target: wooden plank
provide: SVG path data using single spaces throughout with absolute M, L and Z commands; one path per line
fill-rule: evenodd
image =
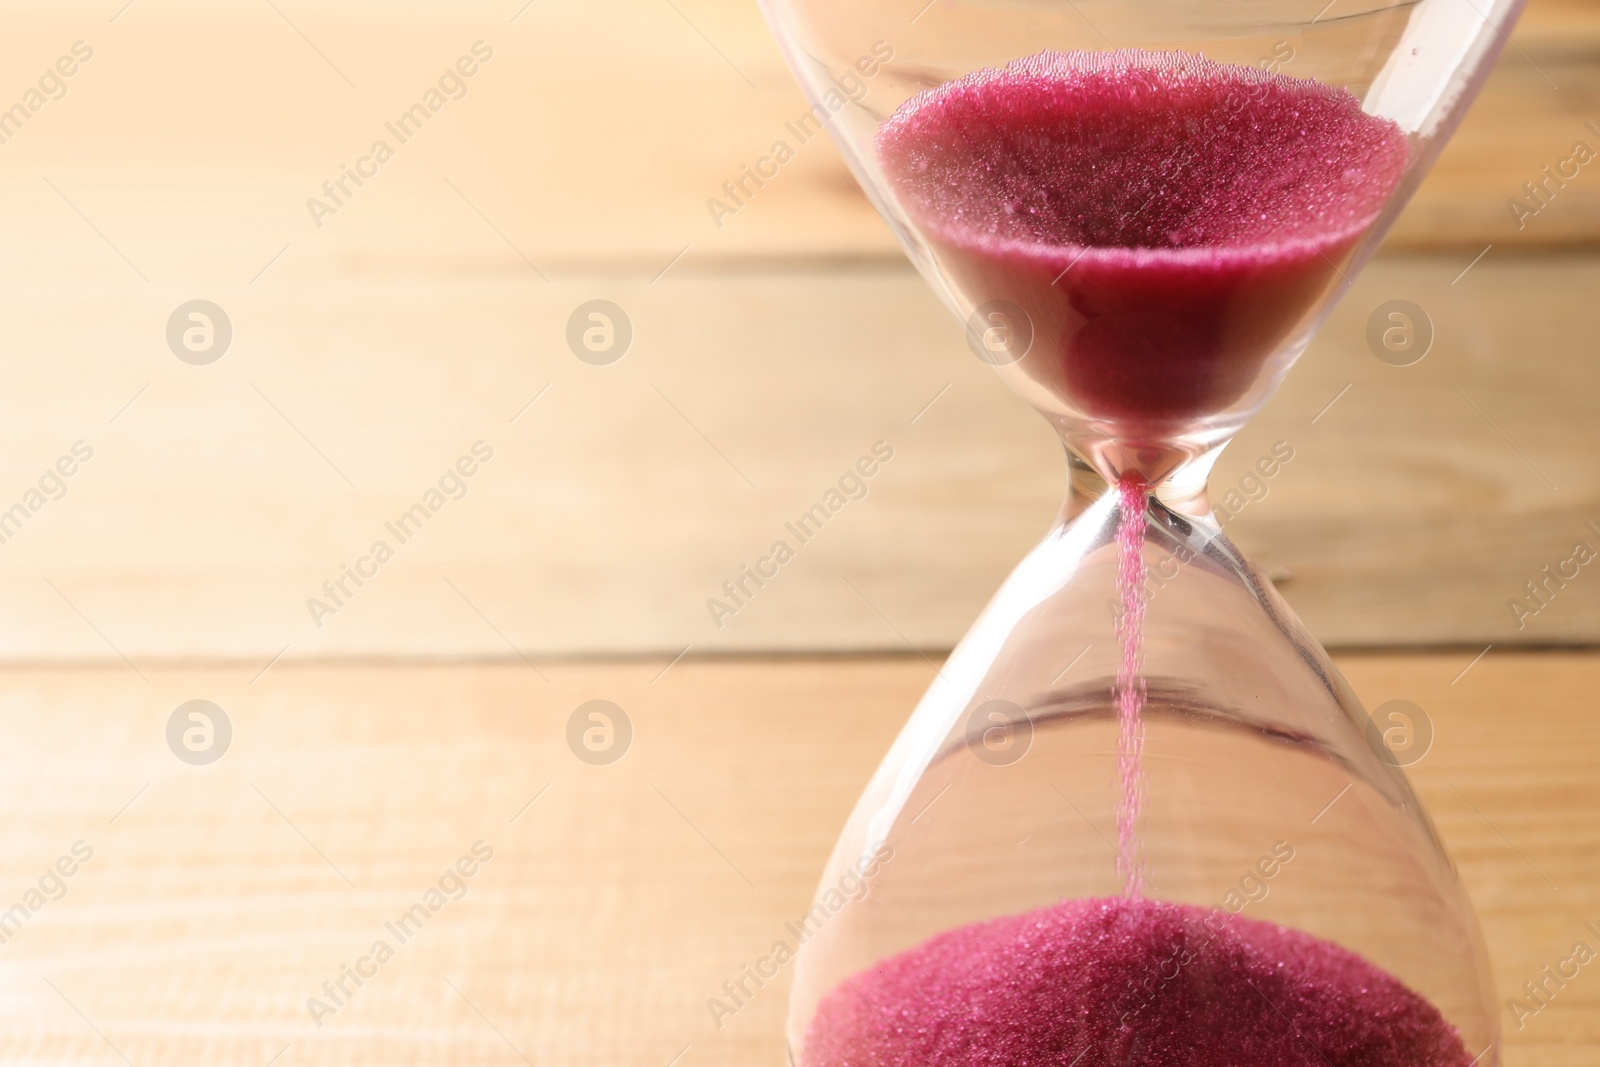
M 1592 245 L 1600 234 L 1600 181 L 1574 161 L 1576 144 L 1600 152 L 1600 105 L 1600 73 L 1591 34 L 1567 42 L 1579 50 L 1532 45 L 1522 52 L 1508 49 L 1458 131 L 1386 239 L 1386 247 L 1399 251 L 1454 247 L 1476 251 L 1491 242 L 1501 248 L 1553 248 Z M 1572 180 L 1546 179 L 1545 166 L 1577 174 Z M 1525 189 L 1528 182 L 1544 185 L 1537 198 Z
M 659 1067 L 677 1055 L 702 1066 L 779 1062 L 789 976 L 785 974 L 718 1030 L 705 1002 L 805 909 L 830 845 L 863 783 L 933 671 L 918 659 L 679 664 L 658 680 L 661 663 L 637 661 L 528 667 L 277 668 L 255 684 L 242 669 L 152 669 L 146 683 L 121 670 L 11 670 L 0 679 L 0 716 L 7 742 L 0 807 L 0 884 L 8 907 L 80 840 L 94 853 L 6 945 L 0 972 L 0 1053 L 9 1064 L 132 1062 L 215 1067 L 330 1064 L 557 1063 Z M 1342 665 L 1369 703 L 1405 696 L 1432 716 L 1435 746 L 1410 772 L 1477 904 L 1503 996 L 1569 950 L 1600 891 L 1600 858 L 1582 847 L 1600 813 L 1600 736 L 1589 710 L 1600 667 L 1593 656 L 1492 654 L 1458 680 L 1467 656 L 1346 657 Z M 1596 986 L 1577 980 L 1520 1030 L 1506 1018 L 1508 1067 L 1580 1067 L 1600 1051 Z M 494 856 L 319 1028 L 306 1002 L 353 962 L 480 840 Z M 635 730 L 627 756 L 610 766 L 584 765 L 565 746 L 565 722 L 580 701 L 617 701 Z M 207 767 L 178 762 L 162 736 L 175 705 L 199 697 L 224 707 L 234 732 L 226 755 Z
M 1524 584 L 1571 555 L 1577 541 L 1600 547 L 1589 522 L 1600 522 L 1600 487 L 1585 474 L 1600 442 L 1588 416 L 1573 417 L 1600 385 L 1582 352 L 1589 345 L 1566 317 L 1599 280 L 1579 259 L 1495 260 L 1498 248 L 1461 276 L 1471 257 L 1379 260 L 1360 278 L 1284 388 L 1218 463 L 1214 486 L 1234 486 L 1252 461 L 1278 439 L 1304 443 L 1305 468 L 1283 474 L 1283 494 L 1249 506 L 1229 529 L 1249 554 L 1288 578 L 1280 587 L 1317 633 L 1339 645 L 1592 641 L 1600 618 L 1600 589 L 1580 579 L 1553 591 L 1535 618 L 1511 610 L 1511 598 L 1527 598 Z M 1434 349 L 1413 367 L 1395 368 L 1374 359 L 1364 339 L 1371 315 L 1391 299 L 1410 299 L 1424 308 L 1434 326 Z
M 352 280 L 330 289 L 289 277 L 205 289 L 233 318 L 233 348 L 214 365 L 189 366 L 164 347 L 165 317 L 195 290 L 162 285 L 131 300 L 116 283 L 14 287 L 0 297 L 15 337 L 61 337 L 49 360 L 11 360 L 0 431 L 0 511 L 18 501 L 80 439 L 95 455 L 0 550 L 0 655 L 9 660 L 127 658 L 138 664 L 204 654 L 252 661 L 381 655 L 503 657 L 696 650 L 851 650 L 949 647 L 1055 516 L 1064 476 L 1051 432 L 966 350 L 956 325 L 908 268 L 881 269 L 609 278 L 549 282 Z M 1600 518 L 1597 364 L 1590 357 L 1600 259 L 1517 260 L 1494 250 L 1452 286 L 1470 256 L 1378 261 L 1364 274 L 1268 408 L 1219 462 L 1213 483 L 1225 490 L 1280 438 L 1297 457 L 1228 527 L 1248 551 L 1290 578 L 1282 588 L 1316 633 L 1334 645 L 1592 642 L 1600 637 L 1600 585 L 1585 572 L 1521 630 L 1506 603 Z M 881 440 L 896 452 L 867 486 L 738 616 L 715 625 L 706 604 Z M 1412 368 L 1387 367 L 1365 347 L 1367 317 L 1396 296 L 1418 301 L 1434 318 L 1434 351 Z M 566 321 L 583 300 L 613 299 L 633 321 L 633 347 L 611 366 L 584 364 L 565 346 Z M 391 528 L 480 440 L 496 451 L 452 501 L 403 542 Z M 343 576 L 381 540 L 395 553 L 359 588 Z
M 9 24 L 0 59 L 11 71 L 45 71 L 79 39 L 96 51 L 53 100 L 3 145 L 8 166 L 0 171 L 0 221 L 14 250 L 9 268 L 32 276 L 51 267 L 193 286 L 253 278 L 269 264 L 279 273 L 502 271 L 517 276 L 623 266 L 653 274 L 687 247 L 687 262 L 734 264 L 766 258 L 900 257 L 886 228 L 860 196 L 830 143 L 814 138 L 734 217 L 715 222 L 706 204 L 806 109 L 755 6 L 738 0 L 698 0 L 676 5 L 600 0 L 579 5 L 492 0 L 399 10 L 367 0 L 340 5 L 136 4 L 114 20 L 89 3 L 33 6 Z M 1397 248 L 1591 244 L 1600 233 L 1600 183 L 1585 170 L 1535 220 L 1519 230 L 1506 202 L 1584 136 L 1600 87 L 1600 9 L 1579 0 L 1535 0 L 1488 89 L 1394 233 Z M 478 40 L 495 53 L 419 133 L 402 141 L 386 129 Z M 322 188 L 365 158 L 381 138 L 395 153 L 364 182 L 331 197 Z M 312 197 L 335 211 L 313 217 Z M 20 74 L 11 91 L 20 96 L 31 82 Z

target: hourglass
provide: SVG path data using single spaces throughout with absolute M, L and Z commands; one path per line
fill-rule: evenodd
M 797 961 L 787 1040 L 796 1067 L 933 1065 L 1459 1067 L 1500 1062 L 1493 986 L 1472 909 L 1428 819 L 1340 674 L 1265 579 L 1219 530 L 1204 485 L 1217 454 L 1274 389 L 1437 153 L 1501 46 L 1516 0 L 948 0 L 766 0 L 766 13 L 801 83 L 910 257 L 964 323 L 971 346 L 1055 426 L 1066 448 L 1071 483 L 1061 520 L 1010 576 L 941 670 L 859 801 L 829 861 Z

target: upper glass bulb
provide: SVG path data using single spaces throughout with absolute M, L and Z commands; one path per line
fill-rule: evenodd
M 917 264 L 964 324 L 974 348 L 1054 423 L 1070 448 L 1111 479 L 1130 470 L 1152 484 L 1227 441 L 1268 396 L 1432 160 L 1495 53 L 1519 0 L 1430 0 L 1402 3 L 1338 0 L 1017 0 L 981 3 L 958 0 L 764 0 L 770 19 L 800 80 L 830 123 L 848 161 Z

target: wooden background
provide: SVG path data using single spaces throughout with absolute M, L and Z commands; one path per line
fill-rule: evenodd
M 67 492 L 0 548 L 0 657 L 28 661 L 214 656 L 256 663 L 341 657 L 554 655 L 696 651 L 905 651 L 899 639 L 844 581 L 856 583 L 918 645 L 947 648 L 1056 513 L 1063 467 L 1048 430 L 966 351 L 957 327 L 906 264 L 828 146 L 817 140 L 719 231 L 704 202 L 804 106 L 750 3 L 555 3 L 430 6 L 136 3 L 110 21 L 104 5 L 60 5 L 14 23 L 0 47 L 8 69 L 41 71 L 79 39 L 96 54 L 0 153 L 0 223 L 14 252 L 0 268 L 9 385 L 0 430 L 0 503 L 16 499 L 77 439 L 97 452 Z M 1363 274 L 1278 396 L 1220 462 L 1216 484 L 1228 484 L 1280 438 L 1298 457 L 1232 532 L 1279 575 L 1296 610 L 1332 646 L 1589 643 L 1600 634 L 1600 589 L 1581 582 L 1520 630 L 1506 602 L 1599 518 L 1596 263 L 1600 185 L 1586 170 L 1519 233 L 1505 202 L 1600 119 L 1600 16 L 1581 0 L 1541 0 L 1379 261 Z M 878 439 L 896 447 L 895 463 L 747 610 L 718 630 L 705 602 Z M 480 438 L 499 459 L 337 615 L 316 626 L 307 603 Z M 476 40 L 495 50 L 455 100 L 318 229 L 305 204 Z M 1382 365 L 1365 346 L 1366 319 L 1393 298 L 1416 301 L 1434 323 L 1433 351 L 1410 369 Z M 165 346 L 165 322 L 182 301 L 214 300 L 234 323 L 231 349 L 209 367 L 180 363 Z M 588 299 L 615 301 L 634 324 L 631 348 L 609 367 L 579 362 L 564 341 L 567 318 Z
M 705 1004 L 805 911 L 836 831 L 934 669 L 919 659 L 682 662 L 658 680 L 659 664 L 611 663 L 510 666 L 282 666 L 253 688 L 242 671 L 211 667 L 150 669 L 147 684 L 120 668 L 8 671 L 0 701 L 7 751 L 0 876 L 7 908 L 80 839 L 95 855 L 0 953 L 0 1051 L 8 1064 L 242 1065 L 384 1064 L 633 1065 L 709 1065 L 782 1064 L 788 971 L 718 1030 Z M 1432 751 L 1408 770 L 1475 899 L 1503 997 L 1564 957 L 1600 916 L 1600 857 L 1592 845 L 1600 798 L 1593 782 L 1600 732 L 1590 708 L 1600 669 L 1590 654 L 1514 653 L 1485 657 L 1454 684 L 1470 653 L 1343 656 L 1339 662 L 1368 707 L 1401 696 L 1426 709 L 1436 731 Z M 306 1004 L 480 839 L 495 857 L 336 1014 L 316 1028 Z M 1507 1065 L 1589 1067 L 1600 1044 L 1600 980 L 1587 968 L 1519 1031 L 1506 1015 Z M 160 739 L 172 707 L 199 696 L 226 707 L 235 729 L 230 751 L 208 768 L 179 764 Z M 633 721 L 633 746 L 611 767 L 580 764 L 562 740 L 569 710 L 593 697 L 616 701 Z
M 719 230 L 704 202 L 804 106 L 750 0 L 512 0 L 462 3 L 113 0 L 10 6 L 0 44 L 0 101 L 13 100 L 80 39 L 95 55 L 0 151 L 1 347 L 0 511 L 81 440 L 94 455 L 0 551 L 0 903 L 10 904 L 80 838 L 96 855 L 0 954 L 0 1059 L 21 1064 L 565 1063 L 657 1067 L 780 1062 L 784 990 L 773 988 L 719 1032 L 703 1002 L 806 904 L 833 834 L 927 679 L 935 662 L 1055 515 L 1064 478 L 1052 434 L 977 362 L 825 143 L 815 142 Z M 1599 912 L 1594 836 L 1600 578 L 1587 571 L 1521 629 L 1506 602 L 1599 522 L 1600 175 L 1588 168 L 1520 231 L 1505 202 L 1600 122 L 1600 10 L 1589 0 L 1534 0 L 1481 99 L 1387 242 L 1270 405 L 1217 466 L 1224 487 L 1280 439 L 1297 457 L 1229 527 L 1343 664 L 1367 704 L 1410 698 L 1434 720 L 1436 749 L 1411 771 L 1478 904 L 1504 995 L 1562 956 Z M 304 1001 L 479 838 L 497 851 L 467 892 L 321 1030 Z M 751 606 L 718 630 L 704 602 L 880 439 L 896 458 Z M 436 118 L 319 228 L 304 203 L 479 39 L 495 54 Z M 319 628 L 306 605 L 478 440 L 495 449 L 467 489 Z M 1506 1043 L 1514 1067 L 1594 1063 L 1600 981 L 1586 974 Z M 611 768 L 580 764 L 562 740 L 571 710 L 594 697 L 617 701 L 634 720 L 634 748 Z M 1408 369 L 1380 364 L 1363 339 L 1373 308 L 1399 297 L 1423 306 L 1437 335 L 1428 358 Z M 235 736 L 221 763 L 187 767 L 162 739 L 174 707 L 200 697 L 226 708 Z M 621 305 L 635 334 L 619 363 L 591 367 L 566 348 L 567 319 L 592 298 Z M 168 316 L 194 298 L 221 305 L 235 333 L 220 361 L 192 367 L 167 349 Z

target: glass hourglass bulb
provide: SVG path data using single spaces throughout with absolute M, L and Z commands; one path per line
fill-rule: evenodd
M 1022 562 L 947 661 L 857 804 L 825 871 L 798 961 L 787 1036 L 797 1067 L 922 1064 L 1458 1067 L 1499 1062 L 1494 994 L 1474 916 L 1452 866 L 1394 761 L 1369 740 L 1365 713 L 1320 647 L 1212 519 L 1203 482 L 1219 450 L 1269 395 L 1436 154 L 1497 52 L 1517 0 L 1301 3 L 1297 0 L 766 0 L 767 15 L 804 88 L 919 269 L 966 325 L 973 347 L 1055 425 L 1067 449 L 1072 487 L 1063 520 Z

